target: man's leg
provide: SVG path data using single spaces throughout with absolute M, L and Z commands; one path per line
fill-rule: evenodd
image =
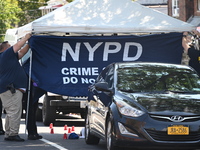
M 11 136 L 12 137 L 17 136 L 19 131 L 21 117 L 22 107 L 22 99 L 23 93 L 21 91 L 17 90 L 16 89 L 16 93 L 12 94 L 9 90 L 1 94 L 1 98 L 3 106 L 6 111 L 6 119 L 5 128 L 6 132 L 5 136 L 6 138 Z M 12 139 L 18 141 L 20 141 L 17 139 Z
M 16 90 L 16 92 L 12 98 L 12 103 L 9 110 L 10 117 L 9 121 L 10 119 L 9 125 L 10 123 L 10 135 L 8 136 L 13 136 L 18 135 L 20 124 L 21 119 L 22 107 L 22 99 L 23 93 L 20 91 Z M 8 114 L 7 110 L 6 111 Z

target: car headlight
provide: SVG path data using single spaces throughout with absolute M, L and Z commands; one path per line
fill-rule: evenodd
M 117 100 L 116 103 L 117 106 L 121 114 L 128 116 L 134 117 L 138 117 L 143 115 L 144 113 L 144 112 L 136 108 L 131 106 L 127 103 L 126 102 L 121 100 Z

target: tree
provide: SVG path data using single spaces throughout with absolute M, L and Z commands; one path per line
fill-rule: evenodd
M 22 26 L 40 17 L 41 16 L 41 12 L 38 8 L 41 6 L 44 6 L 48 0 L 0 0 L 0 42 L 3 41 L 7 29 L 8 29 L 17 27 Z
M 18 0 L 19 2 L 18 1 L 18 5 L 22 10 L 22 12 L 18 14 L 18 16 L 16 17 L 20 18 L 20 22 L 19 22 L 18 26 L 22 26 L 33 21 L 34 20 L 40 17 L 41 17 L 41 10 L 40 12 L 39 7 L 46 5 L 46 2 L 49 0 Z
M 18 5 L 22 10 L 22 11 L 19 15 L 18 13 L 18 18 L 20 18 L 20 22 L 19 22 L 18 26 L 22 26 L 38 18 L 42 16 L 40 9 L 39 11 L 39 7 L 43 6 L 47 4 L 46 2 L 50 0 L 18 0 L 19 2 L 18 1 Z M 72 2 L 74 0 L 65 0 L 68 2 Z
M 4 36 L 7 29 L 12 28 L 14 28 L 17 23 L 19 22 L 19 18 L 17 18 L 17 12 L 18 14 L 21 10 L 18 6 L 16 0 L 0 0 L 0 42 L 1 42 L 4 40 Z

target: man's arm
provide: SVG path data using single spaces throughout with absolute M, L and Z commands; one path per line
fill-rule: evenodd
M 16 54 L 22 47 L 23 47 L 26 42 L 31 36 L 30 32 L 29 34 L 26 34 L 25 37 L 24 37 L 14 45 L 13 44 L 13 49 Z
M 20 60 L 26 53 L 27 53 L 29 49 L 29 45 L 27 44 L 27 45 L 23 47 L 25 48 L 23 48 L 18 51 L 18 56 Z

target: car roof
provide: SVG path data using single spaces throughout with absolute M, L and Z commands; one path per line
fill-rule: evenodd
M 191 67 L 190 67 L 186 65 L 178 64 L 166 63 L 150 62 L 115 62 L 117 63 L 113 63 L 115 64 L 117 68 L 121 68 L 134 67 L 134 66 L 137 67 L 146 66 L 150 66 L 154 67 L 152 66 L 159 67 L 168 67 L 172 68 L 171 67 L 175 68 L 190 69 L 191 71 Z

